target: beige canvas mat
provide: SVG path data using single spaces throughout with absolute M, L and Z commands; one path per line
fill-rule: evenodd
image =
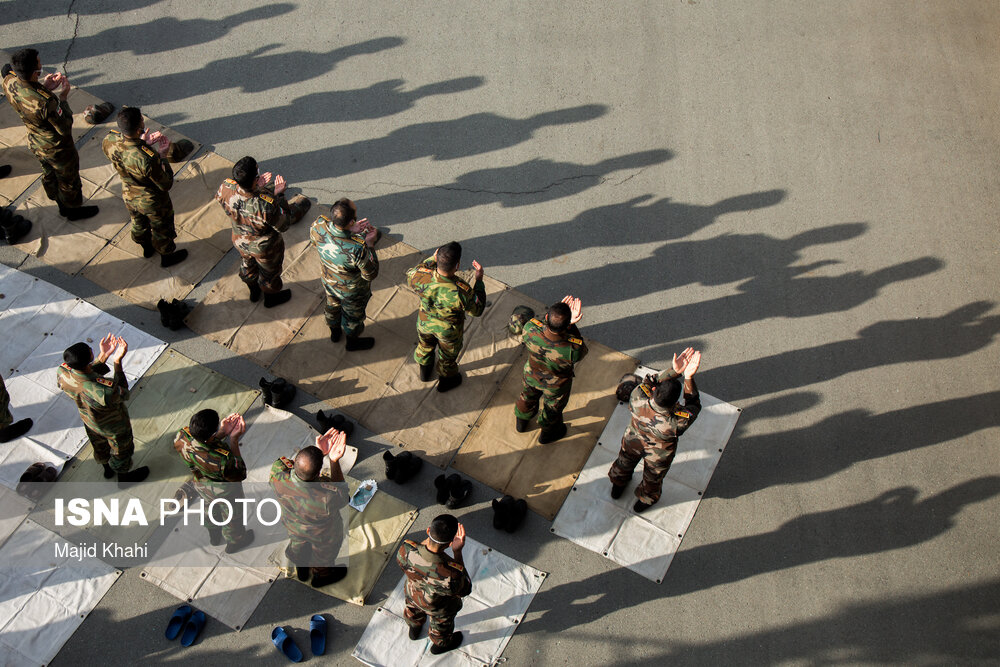
M 460 449 L 453 464 L 456 469 L 503 493 L 525 499 L 532 510 L 549 519 L 556 515 L 617 404 L 614 391 L 621 376 L 636 369 L 638 363 L 635 359 L 588 339 L 589 355 L 576 366 L 574 383 L 569 403 L 563 415 L 569 428 L 567 437 L 544 446 L 538 443 L 539 427 L 532 421 L 532 429 L 524 434 L 515 432 L 513 407 L 521 388 L 523 363 L 526 353 L 522 352 Z
M 105 248 L 99 253 L 83 271 L 85 277 L 131 302 L 153 309 L 159 299 L 183 299 L 219 261 L 231 246 L 229 219 L 213 199 L 219 184 L 230 175 L 233 163 L 213 153 L 206 153 L 188 164 L 176 178 L 170 194 L 175 210 L 176 245 L 189 251 L 188 258 L 173 267 L 161 268 L 157 257 L 143 258 L 141 248 L 131 240 L 129 225 L 124 225 Z M 121 210 L 126 210 L 118 199 Z
M 0 165 L 9 165 L 12 169 L 11 174 L 0 180 L 0 205 L 6 206 L 22 195 L 41 175 L 40 167 L 38 161 L 26 146 L 20 145 L 9 146 L 0 142 Z

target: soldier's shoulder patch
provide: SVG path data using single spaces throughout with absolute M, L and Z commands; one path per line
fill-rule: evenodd
M 353 240 L 358 243 L 363 244 L 365 243 L 365 239 L 363 235 L 359 234 L 353 234 L 349 237 Z
M 424 266 L 420 266 L 415 270 L 419 273 L 430 274 L 434 272 L 431 268 Z
M 225 185 L 226 184 L 235 185 L 239 185 L 233 179 L 229 178 L 228 178 L 224 180 Z
M 537 318 L 533 318 L 529 321 L 539 327 L 543 327 L 545 325 Z
M 228 449 L 222 448 L 216 448 L 213 450 L 217 453 L 226 457 L 230 457 L 231 453 Z
M 465 292 L 469 292 L 472 289 L 470 285 L 463 280 L 456 281 L 459 288 L 460 289 Z
M 273 204 L 274 203 L 274 199 L 272 197 L 265 193 L 259 193 L 259 198 L 269 204 Z
M 675 409 L 673 412 L 674 416 L 680 418 L 691 418 L 691 413 L 685 410 L 679 409 Z
M 651 397 L 652 395 L 652 391 L 647 385 L 643 384 L 638 385 L 641 390 L 647 397 Z
M 149 157 L 154 157 L 157 155 L 156 154 L 152 149 L 147 146 L 141 146 L 140 148 L 142 152 L 146 153 Z
M 456 562 L 453 562 L 450 564 L 453 569 L 459 572 L 464 572 L 465 570 L 464 566 Z
M 111 129 L 113 130 L 109 130 L 109 134 L 112 135 L 116 135 L 120 136 L 121 135 L 120 131 Z
M 291 460 L 286 457 L 282 456 L 280 460 L 285 467 L 289 469 L 293 468 L 294 464 L 292 460 Z
M 567 339 L 571 344 L 576 345 L 581 345 L 583 344 L 583 340 L 579 338 L 573 337 L 568 337 Z
M 112 387 L 114 384 L 113 380 L 105 378 L 95 378 L 95 382 L 100 385 L 108 387 Z
M 52 92 L 48 90 L 41 86 L 40 86 L 34 90 L 38 91 L 37 92 L 43 99 L 48 100 L 53 98 Z
M 403 543 L 413 548 L 417 548 L 420 546 L 414 541 L 409 539 L 405 539 Z
M 68 370 L 72 370 L 71 367 L 69 367 L 67 363 L 63 363 L 59 365 L 61 366 L 60 367 L 65 369 Z

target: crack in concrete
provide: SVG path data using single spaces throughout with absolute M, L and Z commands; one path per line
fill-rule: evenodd
M 63 73 L 65 73 L 67 68 L 71 50 L 72 50 L 78 35 L 80 20 L 80 14 L 76 12 L 73 33 L 69 44 L 67 47 L 62 68 Z M 73 10 L 76 0 L 71 0 L 66 14 L 67 18 L 71 18 L 73 14 Z

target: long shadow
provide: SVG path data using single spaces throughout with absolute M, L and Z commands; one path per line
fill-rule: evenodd
M 355 56 L 375 53 L 402 45 L 405 41 L 400 37 L 383 37 L 333 49 L 325 52 L 297 51 L 275 53 L 281 44 L 269 44 L 258 48 L 251 53 L 215 60 L 196 70 L 156 75 L 128 84 L 128 91 L 133 93 L 132 103 L 140 106 L 188 98 L 229 88 L 236 88 L 245 93 L 255 93 L 312 79 L 329 73 L 341 62 Z M 123 94 L 123 83 L 88 86 L 89 92 L 103 99 L 118 98 Z
M 137 10 L 157 4 L 163 0 L 114 0 L 107 2 L 58 3 L 54 2 L 3 2 L 4 23 L 8 25 L 18 21 L 24 21 L 51 17 L 68 15 L 68 7 L 72 5 L 72 13 L 84 15 L 118 14 L 127 11 Z M 7 49 L 12 52 L 17 49 Z
M 542 159 L 534 159 L 514 166 L 485 169 L 468 172 L 450 183 L 397 192 L 361 200 L 366 210 L 377 211 L 380 218 L 391 226 L 486 204 L 499 203 L 505 208 L 530 205 L 575 195 L 609 180 L 609 174 L 626 169 L 639 169 L 665 162 L 673 157 L 673 153 L 665 149 L 655 149 L 608 158 L 588 165 Z M 490 235 L 476 238 L 476 243 L 490 243 Z M 528 244 L 519 249 L 518 256 L 523 252 L 530 252 L 534 245 Z M 544 234 L 546 227 L 532 227 Z
M 77 35 L 71 39 L 57 40 L 31 45 L 42 53 L 62 56 L 72 44 L 69 54 L 73 59 L 82 59 L 112 53 L 122 53 L 128 51 L 136 55 L 145 55 L 165 52 L 209 42 L 222 37 L 243 24 L 275 18 L 293 11 L 296 5 L 288 3 L 273 3 L 215 19 L 180 19 L 173 17 L 162 17 L 133 25 L 116 24 L 92 35 Z M 42 6 L 56 3 L 31 3 Z
M 286 156 L 268 161 L 275 171 L 282 173 L 313 173 L 316 178 L 330 178 L 428 157 L 437 160 L 449 160 L 483 154 L 513 146 L 532 139 L 536 131 L 544 127 L 582 122 L 595 119 L 605 114 L 608 109 L 605 105 L 589 104 L 536 114 L 527 118 L 511 118 L 491 113 L 478 113 L 450 120 L 413 124 L 393 131 L 381 138 L 371 139 Z
M 231 141 L 305 124 L 319 122 L 344 122 L 380 118 L 403 112 L 425 97 L 458 93 L 482 86 L 486 82 L 482 77 L 468 76 L 439 82 L 404 91 L 405 82 L 400 79 L 383 81 L 365 88 L 314 93 L 297 98 L 285 105 L 214 118 L 202 122 L 174 124 L 177 130 L 189 136 L 211 137 L 213 142 Z
M 1000 332 L 1000 314 L 986 315 L 994 306 L 993 302 L 978 301 L 961 306 L 942 316 L 883 321 L 862 329 L 857 338 L 834 342 L 812 348 L 795 350 L 705 371 L 702 381 L 705 386 L 726 387 L 727 400 L 766 394 L 826 381 L 851 372 L 893 364 L 960 357 L 989 345 Z M 838 299 L 839 289 L 829 291 L 827 298 Z
M 896 550 L 922 543 L 946 532 L 964 506 L 990 499 L 1000 493 L 1000 476 L 986 476 L 964 482 L 931 497 L 918 500 L 919 491 L 911 487 L 899 487 L 870 500 L 838 509 L 799 516 L 770 532 L 682 550 L 675 557 L 662 586 L 635 586 L 637 574 L 615 569 L 582 581 L 568 582 L 540 592 L 533 601 L 531 609 L 541 615 L 520 625 L 519 633 L 563 631 L 598 619 L 614 610 L 666 597 L 675 597 L 806 564 Z

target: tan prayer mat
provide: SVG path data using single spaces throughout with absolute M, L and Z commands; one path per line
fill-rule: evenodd
M 153 310 L 159 299 L 183 299 L 219 261 L 231 246 L 229 219 L 213 198 L 220 183 L 230 176 L 233 163 L 213 153 L 207 153 L 188 163 L 176 177 L 170 195 L 175 208 L 176 247 L 187 249 L 189 254 L 183 262 L 168 268 L 160 267 L 158 258 L 143 258 L 141 248 L 131 240 L 130 225 L 124 224 L 111 241 L 82 272 L 85 277 L 127 300 Z M 128 223 L 128 216 L 119 197 L 118 203 L 125 214 L 124 222 Z
M 563 415 L 569 428 L 567 437 L 544 446 L 538 443 L 539 429 L 534 421 L 528 433 L 517 433 L 514 427 L 514 403 L 521 389 L 523 364 L 527 353 L 523 351 L 455 457 L 454 467 L 500 492 L 524 499 L 532 510 L 549 519 L 554 517 L 568 494 L 617 404 L 614 391 L 622 374 L 634 371 L 639 364 L 635 359 L 588 339 L 589 354 L 575 368 L 575 377 L 569 403 Z

